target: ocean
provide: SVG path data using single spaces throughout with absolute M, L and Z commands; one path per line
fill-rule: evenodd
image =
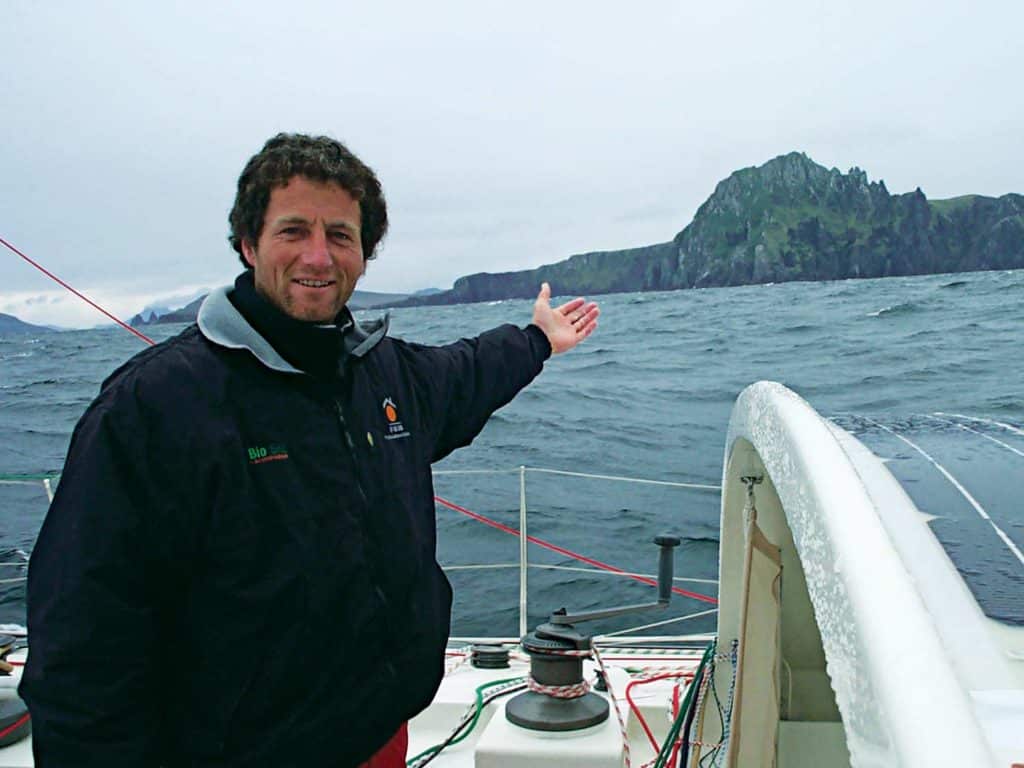
M 578 349 L 550 360 L 539 378 L 493 418 L 475 442 L 435 467 L 438 496 L 514 528 L 519 522 L 520 467 L 524 465 L 530 535 L 628 571 L 655 572 L 654 536 L 667 531 L 684 539 L 676 557 L 676 575 L 693 579 L 678 586 L 712 597 L 716 594 L 719 499 L 716 491 L 545 473 L 536 469 L 715 485 L 719 484 L 729 412 L 738 393 L 753 381 L 781 381 L 840 424 L 870 438 L 876 423 L 927 441 L 934 456 L 951 455 L 978 466 L 976 481 L 992 499 L 990 512 L 1019 546 L 1024 548 L 1024 512 L 1017 491 L 1024 473 L 1024 435 L 1013 432 L 1024 424 L 1024 270 L 818 283 L 801 283 L 601 296 L 600 328 Z M 0 477 L 59 473 L 73 427 L 104 377 L 141 348 L 140 340 L 114 327 L 0 338 Z M 0 484 L 0 563 L 17 563 L 0 568 L 0 623 L 25 623 L 22 554 L 30 552 L 47 507 L 43 484 Z M 448 572 L 456 594 L 452 632 L 463 635 L 517 635 L 519 577 L 516 568 L 458 569 Z M 653 600 L 652 588 L 627 579 L 583 571 L 531 569 L 529 577 L 530 623 L 535 625 L 554 609 L 583 610 Z M 508 301 L 485 304 L 392 310 L 391 334 L 424 343 L 444 343 L 505 322 L 528 323 L 531 302 Z M 445 566 L 517 562 L 518 538 L 438 505 L 439 559 Z M 918 505 L 939 516 L 949 488 L 919 471 L 909 482 Z M 530 562 L 570 567 L 590 566 L 531 544 Z M 656 631 L 689 632 L 712 631 L 715 617 L 710 613 Z M 670 610 L 672 617 L 704 612 L 714 606 L 692 598 L 677 598 Z M 656 614 L 611 620 L 593 629 L 609 631 L 665 618 Z M 996 438 L 1017 451 L 976 447 L 963 441 L 975 434 Z M 981 562 L 1000 555 L 982 535 L 969 542 Z M 896 466 L 912 452 L 902 445 L 887 446 Z M 159 340 L 181 331 L 181 325 L 148 329 Z M 446 474 L 453 470 L 488 470 L 494 473 Z

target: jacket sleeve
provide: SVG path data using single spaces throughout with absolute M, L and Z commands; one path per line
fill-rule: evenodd
M 29 655 L 19 693 L 28 705 L 33 720 L 33 746 L 37 768 L 76 766 L 156 766 L 160 762 L 161 696 L 161 630 L 167 628 L 159 613 L 168 609 L 171 594 L 161 570 L 170 536 L 157 541 L 152 518 L 167 506 L 172 489 L 152 477 L 152 466 L 160 463 L 137 405 L 100 396 L 75 428 L 63 475 L 31 556 L 28 584 Z
M 551 355 L 551 347 L 544 333 L 535 324 L 522 328 L 504 324 L 473 339 L 466 339 L 441 347 L 406 345 L 416 377 L 421 409 L 433 440 L 432 462 L 440 460 L 455 449 L 469 444 L 483 428 L 492 413 L 506 404 L 539 374 L 545 361 Z

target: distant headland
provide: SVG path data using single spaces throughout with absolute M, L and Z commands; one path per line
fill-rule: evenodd
M 0 334 L 11 334 L 32 333 L 55 330 L 54 328 L 27 323 L 12 315 L 0 313 Z
M 929 201 L 921 190 L 891 196 L 882 181 L 869 182 L 865 172 L 856 167 L 845 173 L 819 165 L 802 153 L 794 152 L 774 158 L 761 166 L 738 170 L 719 183 L 688 225 L 668 242 L 625 250 L 584 253 L 536 269 L 495 274 L 479 273 L 457 279 L 451 290 L 396 302 L 392 306 L 464 303 L 533 297 L 541 281 L 549 281 L 560 294 L 592 294 L 743 285 L 801 280 L 811 281 L 1024 268 L 1024 195 L 1007 194 L 997 198 L 975 195 Z

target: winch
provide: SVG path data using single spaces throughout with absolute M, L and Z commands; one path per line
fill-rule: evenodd
M 656 602 L 570 614 L 563 608 L 550 614 L 548 622 L 542 624 L 522 638 L 522 647 L 530 656 L 530 688 L 509 701 L 505 710 L 507 721 L 530 730 L 559 732 L 583 729 L 603 723 L 609 717 L 609 705 L 607 699 L 590 691 L 583 677 L 583 659 L 592 654 L 592 637 L 576 629 L 579 623 L 653 610 L 665 609 L 669 604 L 672 592 L 674 548 L 680 544 L 680 538 L 669 535 L 659 535 L 653 541 L 659 548 L 658 577 L 658 597 Z

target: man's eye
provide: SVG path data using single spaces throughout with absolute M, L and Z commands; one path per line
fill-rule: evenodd
M 336 240 L 346 242 L 350 241 L 351 237 L 349 233 L 343 230 L 339 230 L 331 233 L 331 237 Z
M 291 226 L 283 228 L 280 233 L 289 236 L 298 236 L 302 234 L 301 228 L 297 226 Z

